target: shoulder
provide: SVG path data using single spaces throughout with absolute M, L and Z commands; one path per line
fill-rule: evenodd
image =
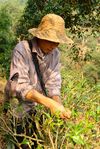
M 22 40 L 24 41 L 19 41 L 21 42 L 17 43 L 13 51 L 13 53 L 19 53 L 23 55 L 24 54 L 28 51 L 26 50 L 29 50 L 29 46 L 27 40 Z

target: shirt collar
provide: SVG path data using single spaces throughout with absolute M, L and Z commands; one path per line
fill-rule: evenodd
M 46 57 L 45 56 L 45 55 L 39 47 L 38 48 L 37 42 L 35 36 L 32 40 L 32 52 L 38 53 L 37 54 L 38 56 L 42 58 Z

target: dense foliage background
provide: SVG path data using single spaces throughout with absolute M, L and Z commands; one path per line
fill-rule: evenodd
M 99 14 L 99 1 L 97 0 L 64 0 L 66 1 L 60 0 L 44 0 L 40 1 L 38 0 L 36 1 L 32 0 L 28 0 L 26 7 L 24 11 L 24 13 L 19 23 L 19 26 L 17 26 L 17 31 L 18 35 L 19 35 L 23 34 L 24 36 L 27 34 L 27 30 L 32 27 L 37 27 L 41 19 L 45 14 L 50 13 L 55 13 L 62 16 L 64 18 L 66 25 L 66 27 L 72 27 L 75 25 L 80 25 L 84 27 L 94 26 L 97 27 L 100 25 Z
M 99 141 L 99 134 L 100 104 L 99 106 L 100 98 L 100 4 L 99 0 L 41 0 L 43 1 L 37 0 L 0 0 L 0 87 L 0 101 L 3 100 L 3 89 L 5 85 L 6 80 L 9 76 L 9 69 L 11 58 L 11 54 L 14 47 L 16 43 L 23 39 L 26 39 L 32 36 L 28 34 L 28 29 L 33 27 L 37 27 L 42 17 L 43 16 L 48 13 L 55 13 L 60 15 L 64 18 L 66 26 L 66 33 L 69 37 L 73 39 L 74 43 L 72 46 L 66 45 L 64 44 L 59 46 L 61 53 L 61 66 L 62 84 L 61 97 L 65 106 L 65 107 L 69 107 L 72 111 L 72 118 L 66 122 L 62 121 L 58 116 L 51 116 L 42 105 L 36 108 L 37 114 L 34 120 L 36 123 L 38 132 L 35 137 L 38 143 L 38 149 L 46 148 L 49 149 L 65 149 L 66 147 L 69 149 L 75 148 L 80 149 L 91 149 L 91 148 L 95 149 L 100 146 Z M 0 141 L 1 139 L 0 149 L 5 149 L 7 146 L 11 149 L 13 149 L 11 141 L 17 143 L 15 137 L 17 134 L 11 130 L 11 127 L 9 123 L 10 117 L 8 116 L 7 124 L 5 123 L 4 116 L 2 112 L 2 106 L 0 106 L 1 115 L 0 116 Z M 32 141 L 32 137 L 28 138 L 24 133 L 25 138 L 22 143 L 31 145 Z M 38 123 L 41 116 L 41 113 L 44 117 L 42 126 Z M 6 143 L 2 142 L 2 137 L 5 141 L 6 139 Z M 11 111 L 9 115 L 12 115 L 12 111 Z M 16 127 L 16 124 L 13 125 Z

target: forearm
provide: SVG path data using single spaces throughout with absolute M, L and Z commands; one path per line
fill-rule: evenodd
M 67 109 L 67 113 L 63 105 L 58 102 L 57 102 L 54 100 L 50 98 L 43 95 L 37 91 L 33 89 L 32 90 L 28 92 L 26 96 L 26 100 L 29 101 L 36 102 L 43 105 L 51 110 L 51 113 L 56 113 L 54 112 L 59 111 L 60 112 L 60 116 L 62 119 L 69 118 L 70 118 L 71 114 L 72 113 L 68 110 Z M 54 96 L 52 97 L 56 99 L 57 98 L 59 97 L 57 97 L 55 98 Z
M 48 108 L 51 108 L 55 103 L 56 105 L 56 101 L 50 98 L 45 96 L 34 89 L 32 89 L 32 90 L 28 92 L 26 96 L 26 100 L 29 101 L 36 102 L 45 106 Z

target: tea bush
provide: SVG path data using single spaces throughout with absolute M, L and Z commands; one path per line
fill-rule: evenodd
M 12 109 L 8 112 L 8 116 L 5 121 L 3 116 L 1 113 L 0 122 L 0 131 L 5 138 L 7 138 L 8 142 L 10 141 L 10 145 L 15 142 L 18 146 L 22 145 L 17 142 L 16 137 L 17 136 L 24 136 L 24 140 L 20 143 L 24 144 L 28 144 L 31 146 L 34 142 L 34 140 L 36 140 L 38 145 L 37 149 L 40 148 L 57 149 L 74 148 L 81 148 L 79 149 L 86 148 L 95 148 L 99 146 L 99 128 L 100 108 L 99 104 L 100 94 L 99 95 L 100 88 L 100 84 L 92 85 L 92 88 L 91 86 L 88 82 L 86 78 L 84 78 L 81 71 L 73 71 L 71 70 L 67 71 L 63 68 L 61 71 L 62 73 L 62 77 L 63 81 L 62 84 L 61 97 L 64 104 L 66 108 L 70 108 L 72 112 L 72 115 L 71 119 L 64 121 L 63 120 L 59 118 L 59 114 L 58 112 L 55 116 L 50 114 L 49 110 L 45 109 L 44 106 L 42 106 L 38 105 L 35 109 L 37 112 L 35 116 L 31 117 L 31 119 L 35 122 L 36 126 L 36 132 L 38 133 L 33 132 L 34 136 L 27 136 L 25 132 L 22 134 L 17 134 L 15 129 L 17 125 Z M 28 122 L 30 123 L 30 128 L 33 126 L 32 123 Z M 11 129 L 11 125 L 13 125 L 13 130 Z M 12 120 L 11 116 L 12 118 L 13 116 L 13 122 Z M 23 122 L 24 122 L 24 118 L 23 117 Z M 25 123 L 22 123 L 23 124 L 25 125 Z

